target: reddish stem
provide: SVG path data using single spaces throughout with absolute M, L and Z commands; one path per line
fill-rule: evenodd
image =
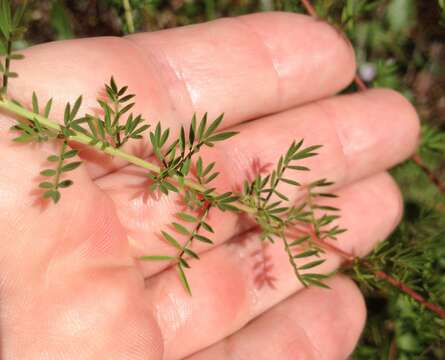
M 420 155 L 417 154 L 412 157 L 412 159 L 417 166 L 425 173 L 433 184 L 435 184 L 439 191 L 444 195 L 445 195 L 445 186 L 440 180 L 423 162 L 420 156 Z
M 313 17 L 317 17 L 317 15 L 316 11 L 314 7 L 311 3 L 310 0 L 301 0 L 302 3 L 308 13 Z
M 360 91 L 364 91 L 368 89 L 367 85 L 365 83 L 360 77 L 360 76 L 356 74 L 354 80 L 354 81 L 356 85 L 359 90 Z
M 391 284 L 424 306 L 441 317 L 445 319 L 445 310 L 439 306 L 435 304 L 429 302 L 421 295 L 412 289 L 402 282 L 387 274 L 381 271 L 375 271 L 375 276 Z
M 396 339 L 394 338 L 391 342 L 391 343 L 388 356 L 388 360 L 396 360 L 397 358 L 397 353 L 398 351 Z

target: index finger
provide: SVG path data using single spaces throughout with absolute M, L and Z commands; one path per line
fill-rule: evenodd
M 227 125 L 283 110 L 336 93 L 350 82 L 355 72 L 355 62 L 352 49 L 335 29 L 327 24 L 306 16 L 288 13 L 262 13 L 232 18 L 228 18 L 203 24 L 169 30 L 163 32 L 133 35 L 127 39 L 137 44 L 144 58 L 154 61 L 160 67 L 162 79 L 176 108 L 181 109 L 180 113 L 186 115 L 192 111 L 209 112 L 216 116 L 224 112 L 227 116 Z
M 11 94 L 24 104 L 29 103 L 33 90 L 38 94 L 42 102 L 52 97 L 56 105 L 53 114 L 54 118 L 62 118 L 64 104 L 82 94 L 85 98 L 83 110 L 91 113 L 97 110 L 96 98 L 100 95 L 103 85 L 113 75 L 121 85 L 127 85 L 136 96 L 135 112 L 141 112 L 150 123 L 162 121 L 164 127 L 170 127 L 174 135 L 181 125 L 186 125 L 194 112 L 200 114 L 207 112 L 213 117 L 223 112 L 227 115 L 223 126 L 226 127 L 267 114 L 273 113 L 336 93 L 350 82 L 355 71 L 355 62 L 352 49 L 336 30 L 323 22 L 301 15 L 285 13 L 262 13 L 153 33 L 139 34 L 126 38 L 97 38 L 51 43 L 28 49 L 25 60 L 16 64 L 16 70 L 21 77 L 12 83 Z M 106 161 L 87 151 L 83 153 L 84 159 L 91 160 L 90 171 L 93 177 L 101 176 L 123 166 L 122 162 Z M 142 148 L 131 144 L 126 149 L 135 154 Z M 143 155 L 149 155 L 150 151 L 147 147 L 141 147 L 147 149 Z

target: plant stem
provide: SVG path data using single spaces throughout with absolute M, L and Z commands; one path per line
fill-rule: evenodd
M 56 176 L 55 176 L 53 184 L 54 184 L 54 189 L 57 189 L 58 187 L 59 182 L 61 174 L 62 174 L 61 169 L 63 165 L 64 158 L 63 157 L 64 154 L 68 144 L 66 140 L 64 140 L 59 153 L 61 153 L 60 154 L 56 169 L 57 169 Z
M 301 2 L 308 13 L 313 17 L 317 17 L 317 15 L 316 11 L 314 7 L 309 0 L 301 0 Z
M 382 271 L 374 272 L 375 276 L 389 283 L 415 300 L 445 320 L 445 309 L 444 309 L 437 305 L 429 302 L 421 295 L 415 291 L 399 280 L 389 275 Z
M 309 208 L 310 212 L 310 217 L 311 227 L 313 230 L 317 238 L 319 237 L 320 231 L 318 224 L 318 222 L 315 216 L 315 212 L 311 190 L 310 188 L 307 189 L 308 193 L 306 199 L 307 199 L 306 203 Z
M 7 94 L 9 78 L 10 68 L 11 59 L 10 58 L 12 51 L 12 40 L 9 38 L 7 41 L 7 46 L 5 60 L 5 64 L 2 84 L 1 95 L 5 95 Z
M 199 218 L 199 222 L 193 231 L 191 235 L 187 240 L 183 246 L 181 251 L 178 256 L 178 259 L 182 258 L 185 254 L 185 250 L 192 242 L 195 237 L 195 236 L 200 230 L 202 226 L 202 222 L 204 222 L 208 215 L 213 204 L 209 203 L 205 208 L 204 212 L 203 213 Z
M 129 162 L 130 163 L 156 173 L 160 175 L 161 171 L 159 166 L 138 157 L 130 154 L 120 149 L 114 148 L 110 146 L 106 146 L 101 142 L 92 145 L 92 139 L 88 136 L 78 131 L 74 131 L 74 135 L 70 136 L 70 141 L 87 145 L 107 154 L 113 156 L 118 157 Z M 59 133 L 62 129 L 60 125 L 56 122 L 26 109 L 13 101 L 4 98 L 0 100 L 0 107 L 14 114 L 32 121 L 36 119 L 44 126 Z M 208 189 L 200 184 L 187 179 L 184 180 L 184 185 L 201 193 L 207 191 Z M 245 205 L 238 202 L 233 204 L 235 207 L 244 212 L 252 214 L 256 213 L 256 209 Z M 215 198 L 220 195 L 216 192 L 210 197 Z M 177 176 L 173 176 L 176 182 L 180 180 Z
M 205 0 L 205 6 L 206 16 L 207 20 L 212 20 L 216 18 L 216 7 L 215 0 Z
M 388 356 L 388 360 L 396 360 L 397 358 L 397 353 L 398 351 L 396 338 L 393 338 L 391 342 L 391 344 L 389 350 Z
M 289 262 L 290 262 L 294 272 L 299 281 L 306 287 L 307 285 L 303 278 L 302 278 L 300 273 L 298 270 L 298 266 L 295 261 L 294 256 L 291 250 L 287 241 L 286 233 L 284 231 L 279 235 L 282 240 L 284 247 L 284 249 L 288 256 Z
M 123 5 L 125 12 L 125 16 L 128 28 L 129 33 L 134 33 L 135 31 L 134 21 L 133 19 L 132 10 L 130 2 L 130 0 L 123 0 Z
M 354 81 L 356 85 L 359 90 L 360 91 L 364 91 L 368 89 L 367 85 L 365 83 L 360 77 L 357 73 L 354 78 Z
M 282 178 L 286 169 L 286 166 L 284 166 L 284 168 L 281 173 L 282 174 L 277 174 L 277 179 L 271 187 L 271 191 L 269 192 L 267 196 L 264 200 L 262 207 L 264 209 L 268 203 L 272 196 L 272 195 L 276 189 Z
M 445 184 L 443 184 L 439 178 L 433 173 L 433 171 L 428 168 L 424 163 L 420 155 L 416 154 L 417 155 L 412 156 L 411 160 L 427 175 L 430 180 L 438 189 L 444 196 L 445 194 Z

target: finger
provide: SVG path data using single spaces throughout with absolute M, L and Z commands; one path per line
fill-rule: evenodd
M 208 111 L 215 116 L 223 112 L 228 115 L 228 121 L 252 119 L 266 114 L 279 111 L 309 101 L 333 94 L 348 84 L 354 76 L 355 63 L 352 49 L 336 30 L 329 25 L 306 16 L 287 13 L 262 13 L 233 18 L 228 18 L 201 25 L 175 29 L 155 34 L 143 34 L 133 35 L 129 39 L 137 44 L 148 60 L 154 60 L 163 68 L 164 83 L 168 86 L 172 98 L 178 98 L 187 103 L 182 106 L 184 115 L 190 113 L 190 108 L 200 111 Z M 307 88 L 297 84 L 308 84 Z
M 258 238 L 258 234 L 252 233 L 241 237 L 230 245 L 222 245 L 204 254 L 199 261 L 191 261 L 191 269 L 187 270 L 187 276 L 194 295 L 190 296 L 184 291 L 174 268 L 147 279 L 147 301 L 153 309 L 163 335 L 167 359 L 179 359 L 217 342 L 237 331 L 254 318 L 299 290 L 302 286 L 295 277 L 282 244 L 279 239 L 265 247 Z M 347 232 L 341 235 L 335 245 L 342 250 L 358 256 L 366 254 L 379 241 L 389 235 L 400 219 L 402 206 L 400 194 L 393 180 L 386 174 L 380 174 L 354 184 L 340 191 L 338 199 L 333 200 L 332 204 L 342 209 L 341 226 L 348 228 Z M 337 254 L 328 252 L 325 257 L 328 261 L 309 272 L 329 273 L 338 267 L 342 260 Z M 259 267 L 258 262 L 265 265 Z
M 253 178 L 261 167 L 270 173 L 280 155 L 285 153 L 292 141 L 304 138 L 307 145 L 324 144 L 318 156 L 298 163 L 311 167 L 311 172 L 294 172 L 287 175 L 303 184 L 323 178 L 334 181 L 337 188 L 368 175 L 387 169 L 410 155 L 416 147 L 419 129 L 417 116 L 408 102 L 396 93 L 385 90 L 375 90 L 367 92 L 324 100 L 240 126 L 235 129 L 240 131 L 239 135 L 203 153 L 206 162 L 217 161 L 216 169 L 222 173 L 212 185 L 221 191 L 228 191 L 240 186 L 245 178 Z M 116 204 L 119 216 L 129 235 L 135 256 L 164 254 L 173 256 L 176 250 L 156 237 L 173 221 L 178 221 L 173 214 L 184 209 L 179 197 L 150 197 L 144 172 L 130 167 L 99 180 L 98 185 L 109 194 Z M 216 244 L 222 243 L 253 224 L 241 221 L 235 214 L 212 210 L 209 222 L 215 230 L 215 235 L 208 234 Z M 144 274 L 148 276 L 165 268 L 169 264 L 145 262 L 141 264 Z M 294 186 L 285 186 L 280 189 L 294 199 L 300 195 Z M 208 244 L 195 244 L 197 253 L 209 249 Z
M 11 83 L 10 94 L 25 104 L 29 104 L 33 90 L 37 93 L 42 103 L 50 98 L 54 99 L 54 110 L 52 117 L 61 120 L 65 103 L 74 100 L 81 94 L 85 99 L 81 112 L 99 113 L 96 98 L 102 96 L 104 83 L 113 75 L 121 86 L 127 85 L 136 96 L 135 113 L 142 113 L 150 124 L 160 121 L 176 133 L 179 126 L 188 122 L 194 112 L 201 114 L 208 111 L 211 116 L 226 113 L 225 127 L 259 116 L 278 111 L 337 92 L 349 83 L 353 77 L 355 66 L 353 51 L 335 29 L 324 23 L 306 16 L 284 13 L 252 14 L 238 19 L 228 19 L 167 31 L 137 35 L 127 38 L 102 38 L 75 40 L 40 45 L 25 51 L 26 59 L 13 65 L 21 78 Z M 98 177 L 122 165 L 123 163 L 84 149 L 81 156 L 90 160 L 89 168 L 93 177 Z M 126 150 L 141 156 L 148 155 L 150 151 L 146 143 L 128 144 Z
M 126 235 L 118 220 L 111 201 L 91 180 L 85 169 L 81 167 L 62 175 L 61 180 L 71 179 L 75 185 L 64 190 L 58 205 L 41 200 L 43 192 L 38 186 L 41 181 L 50 180 L 39 175 L 40 170 L 56 166 L 45 159 L 59 149 L 53 144 L 20 145 L 12 141 L 13 135 L 0 131 L 0 148 L 2 163 L 0 174 L 0 230 L 2 240 L 0 244 L 1 349 L 2 359 L 64 358 L 79 359 L 101 358 L 106 351 L 111 359 L 124 359 L 131 355 L 133 359 L 161 359 L 161 340 L 157 325 L 142 301 L 144 282 L 130 255 Z
M 327 281 L 331 290 L 325 290 L 318 288 L 311 288 L 305 289 L 274 307 L 250 323 L 238 332 L 214 345 L 191 356 L 186 360 L 229 360 L 248 359 L 267 360 L 271 359 L 288 360 L 314 360 L 318 359 L 341 360 L 347 359 L 355 347 L 364 325 L 366 311 L 362 295 L 352 281 L 345 277 L 337 276 Z

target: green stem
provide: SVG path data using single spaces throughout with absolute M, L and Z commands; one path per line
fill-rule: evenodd
M 318 222 L 315 216 L 315 212 L 312 195 L 311 193 L 311 189 L 309 186 L 308 191 L 307 198 L 307 202 L 306 202 L 310 210 L 310 221 L 314 232 L 317 237 L 317 239 L 320 235 L 320 230 L 318 224 Z
M 125 11 L 125 15 L 129 33 L 133 33 L 135 32 L 135 28 L 133 18 L 131 5 L 129 0 L 123 0 L 123 6 Z
M 119 109 L 120 111 L 119 104 L 119 100 L 114 100 L 114 117 L 113 121 L 112 126 L 115 130 L 116 131 L 115 136 L 113 139 L 115 147 L 120 148 L 123 144 L 121 141 L 121 136 L 120 132 L 121 132 L 119 124 Z
M 63 160 L 64 162 L 63 156 L 68 145 L 66 140 L 64 140 L 62 146 L 60 150 L 58 163 L 57 165 L 56 176 L 55 176 L 53 184 L 54 184 L 54 189 L 58 189 L 58 186 L 60 178 L 62 172 L 61 169 L 63 165 Z
M 273 194 L 276 190 L 279 184 L 282 180 L 284 176 L 285 171 L 288 169 L 289 163 L 290 162 L 285 162 L 281 171 L 279 175 L 277 172 L 277 177 L 275 182 L 272 187 L 271 190 L 266 198 L 263 203 L 262 208 L 264 209 L 268 203 L 271 198 Z
M 187 160 L 191 158 L 195 153 L 199 151 L 200 147 L 205 143 L 198 143 L 195 148 L 194 146 L 185 157 L 184 155 L 183 158 L 172 170 L 174 172 L 179 171 Z M 167 169 L 169 166 L 170 165 L 164 162 L 164 165 Z M 166 177 L 165 175 L 164 178 Z
M 3 75 L 3 79 L 1 92 L 3 95 L 7 95 L 9 76 L 10 70 L 10 66 L 11 58 L 10 58 L 12 51 L 12 40 L 10 39 L 8 40 L 7 41 L 7 46 L 5 60 L 5 71 Z
M 89 136 L 74 130 L 74 135 L 70 136 L 70 141 L 87 145 L 114 157 L 117 157 L 127 161 L 132 164 L 150 171 L 160 174 L 161 172 L 161 168 L 155 164 L 149 162 L 136 156 L 130 154 L 120 149 L 114 148 L 110 146 L 106 146 L 101 142 L 92 145 L 92 140 Z M 60 125 L 56 122 L 26 109 L 13 101 L 4 98 L 0 100 L 0 108 L 4 109 L 14 114 L 32 121 L 36 119 L 44 126 L 48 129 L 53 130 L 60 133 L 62 129 Z M 207 188 L 199 184 L 188 179 L 184 179 L 184 186 L 202 193 L 208 190 Z M 256 213 L 256 209 L 252 208 L 240 203 L 234 204 L 241 211 L 252 214 Z M 219 196 L 218 193 L 215 193 L 211 196 L 215 198 Z M 180 181 L 176 175 L 172 177 L 177 181 Z
M 283 230 L 282 232 L 281 230 L 280 238 L 282 239 L 285 251 L 287 254 L 291 265 L 298 280 L 305 286 L 307 286 L 306 282 L 305 281 L 298 270 L 298 266 L 295 261 L 294 256 L 288 244 L 286 235 Z
M 206 14 L 207 20 L 212 20 L 216 18 L 216 7 L 215 0 L 205 0 L 205 4 Z
M 262 208 L 264 209 L 268 203 L 272 196 L 272 195 L 277 188 L 277 187 L 281 180 L 287 167 L 286 168 L 286 164 L 280 174 L 277 174 L 277 178 L 271 189 L 271 190 L 268 195 L 264 201 Z
M 210 205 L 207 205 L 204 212 L 200 218 L 199 221 L 198 225 L 196 227 L 193 231 L 191 235 L 183 246 L 181 251 L 178 256 L 178 260 L 179 259 L 183 257 L 185 253 L 185 249 L 190 245 L 195 237 L 195 236 L 200 230 L 202 226 L 202 221 L 203 223 L 206 219 L 212 206 L 212 204 L 208 204 Z

